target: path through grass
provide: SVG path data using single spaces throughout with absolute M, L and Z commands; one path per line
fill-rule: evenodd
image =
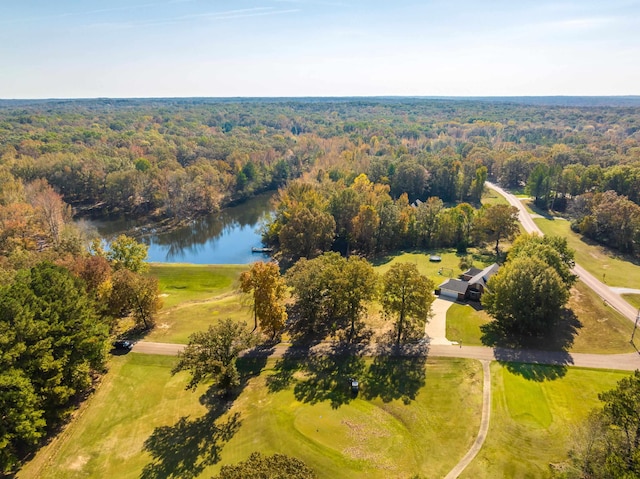
M 601 406 L 597 394 L 615 387 L 616 382 L 630 373 L 599 371 L 580 368 L 569 368 L 563 377 L 554 381 L 535 382 L 527 380 L 517 372 L 517 368 L 550 368 L 550 366 L 518 365 L 513 372 L 505 366 L 493 362 L 492 367 L 492 391 L 493 395 L 490 430 L 487 439 L 480 453 L 460 477 L 468 479 L 511 478 L 550 478 L 549 464 L 561 462 L 567 458 L 568 439 L 573 426 L 586 417 L 590 409 Z

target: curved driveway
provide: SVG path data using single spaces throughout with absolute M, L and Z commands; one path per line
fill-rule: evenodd
M 597 279 L 580 265 L 576 264 L 572 270 L 579 278 L 579 279 L 595 292 L 598 296 L 631 321 L 635 322 L 637 315 L 635 308 L 628 303 L 617 293 Z M 486 185 L 504 196 L 511 205 L 519 209 L 519 218 L 525 230 L 529 233 L 537 233 L 541 235 L 545 235 L 535 223 L 520 200 L 513 195 L 493 183 L 487 182 Z

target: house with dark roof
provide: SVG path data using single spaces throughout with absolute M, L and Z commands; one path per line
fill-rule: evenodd
M 438 286 L 440 297 L 463 301 L 467 299 L 479 301 L 486 288 L 487 283 L 492 276 L 498 271 L 499 265 L 496 263 L 481 270 L 477 268 L 471 268 L 462 274 L 460 279 L 450 279 Z

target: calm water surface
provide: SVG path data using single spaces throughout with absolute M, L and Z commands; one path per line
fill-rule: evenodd
M 138 240 L 148 245 L 148 262 L 155 262 L 209 264 L 246 264 L 262 259 L 266 256 L 251 252 L 252 247 L 262 247 L 260 230 L 271 210 L 270 200 L 274 193 L 266 193 L 251 199 L 240 205 L 226 209 L 219 213 L 194 220 L 188 225 L 170 232 L 158 234 L 138 228 L 139 235 Z M 91 222 L 106 240 L 116 237 L 120 232 L 129 230 L 136 227 L 136 222 L 121 220 Z

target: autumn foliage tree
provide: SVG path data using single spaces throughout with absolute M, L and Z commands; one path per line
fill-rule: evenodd
M 252 264 L 251 268 L 240 275 L 240 287 L 242 292 L 250 296 L 254 315 L 254 331 L 259 327 L 273 338 L 283 329 L 287 319 L 287 313 L 284 304 L 286 289 L 285 281 L 281 276 L 277 262 L 257 262 Z
M 415 264 L 409 263 L 396 263 L 383 276 L 383 284 L 382 299 L 383 309 L 386 315 L 394 318 L 395 340 L 396 344 L 423 335 L 425 324 L 428 322 L 431 306 L 435 298 L 433 294 L 434 288 L 433 282 L 425 276 L 420 274 Z

